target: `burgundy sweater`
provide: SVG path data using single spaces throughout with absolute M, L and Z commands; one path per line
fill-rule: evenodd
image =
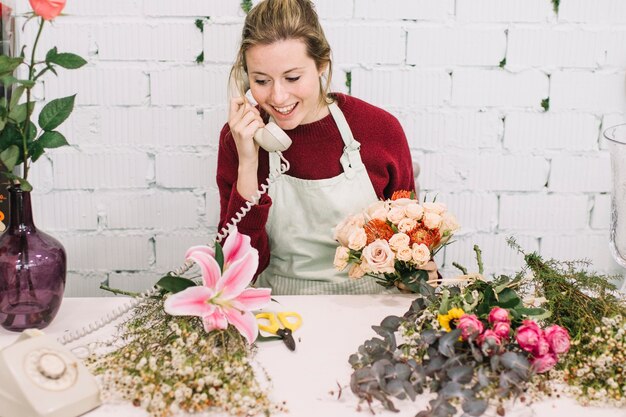
M 351 96 L 337 93 L 333 95 L 346 118 L 354 137 L 361 145 L 360 154 L 377 196 L 382 199 L 387 198 L 396 190 L 414 190 L 415 184 L 411 157 L 406 137 L 399 122 L 394 116 L 383 110 Z M 302 179 L 317 180 L 338 176 L 342 171 L 340 160 L 344 145 L 339 131 L 331 114 L 318 121 L 298 126 L 292 130 L 286 131 L 294 143 L 283 154 L 290 164 L 290 170 L 285 174 Z M 236 190 L 238 166 L 238 157 L 235 144 L 227 123 L 220 133 L 217 169 L 217 181 L 220 197 L 220 218 L 219 231 L 239 210 L 247 202 Z M 259 251 L 259 267 L 257 274 L 263 271 L 269 263 L 270 248 L 265 227 L 272 201 L 266 193 L 237 226 L 239 232 L 250 236 L 252 245 Z M 258 174 L 259 185 L 265 183 L 269 172 L 269 162 L 268 153 L 260 148 Z

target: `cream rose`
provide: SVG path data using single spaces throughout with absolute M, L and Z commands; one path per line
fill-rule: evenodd
M 398 198 L 400 199 L 392 200 L 391 202 L 391 206 L 394 207 L 404 207 L 415 202 L 416 201 L 409 198 Z
M 354 263 L 349 270 L 348 274 L 349 278 L 354 279 L 358 279 L 364 276 L 366 272 L 362 269 L 361 265 Z
M 453 215 L 449 213 L 445 213 L 442 217 L 442 224 L 441 226 L 442 232 L 449 232 L 451 233 L 459 229 L 460 226 L 457 221 L 454 215 Z
M 348 240 L 348 248 L 354 250 L 360 250 L 366 245 L 367 241 L 367 236 L 364 228 L 361 227 L 355 230 L 350 236 Z
M 400 247 L 396 252 L 396 258 L 401 261 L 408 262 L 412 260 L 412 250 L 408 245 L 406 246 Z
M 394 254 L 386 240 L 378 239 L 363 248 L 362 257 L 374 273 L 393 273 L 395 270 L 394 266 L 395 260 Z
M 434 214 L 442 215 L 447 209 L 446 205 L 442 203 L 429 202 L 425 202 L 424 204 L 423 202 L 423 208 L 425 212 L 436 213 Z
M 386 220 L 387 217 L 388 205 L 385 201 L 378 201 L 368 206 L 365 212 L 368 219 L 377 219 Z
M 424 224 L 427 228 L 432 229 L 438 228 L 441 224 L 442 222 L 442 218 L 440 215 L 430 212 L 425 212 L 423 217 L 422 220 Z
M 408 246 L 410 241 L 410 237 L 407 234 L 403 233 L 395 233 L 389 240 L 389 245 L 392 250 L 396 251 L 400 248 L 404 246 Z
M 349 240 L 350 235 L 359 228 L 361 228 L 364 226 L 365 222 L 364 218 L 362 214 L 355 215 L 349 216 L 336 226 L 333 232 L 333 238 L 337 241 L 343 246 L 348 246 Z
M 343 271 L 346 267 L 348 263 L 349 255 L 349 249 L 343 246 L 339 246 L 336 250 L 334 260 L 334 265 L 335 269 L 339 271 Z
M 387 213 L 387 219 L 392 223 L 396 225 L 404 218 L 405 218 L 405 212 L 403 207 L 391 207 L 391 208 Z
M 405 219 L 401 220 L 397 226 L 398 230 L 403 233 L 407 233 L 414 229 L 417 225 L 417 221 L 411 218 L 403 218 Z
M 418 204 L 417 203 L 413 203 L 408 205 L 405 207 L 405 213 L 407 217 L 417 220 L 421 219 L 424 213 L 424 208 Z
M 431 256 L 429 248 L 424 244 L 418 244 L 414 243 L 412 249 L 412 258 L 415 263 L 419 266 L 423 266 L 429 261 Z

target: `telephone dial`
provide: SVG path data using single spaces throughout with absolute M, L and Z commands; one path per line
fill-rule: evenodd
M 0 417 L 74 417 L 85 413 L 100 405 L 99 389 L 95 379 L 80 361 L 66 348 L 39 330 L 31 329 L 24 331 L 13 344 L 6 347 L 0 351 Z
M 39 330 L 31 329 L 24 331 L 13 344 L 0 350 L 0 417 L 76 417 L 101 405 L 99 388 L 95 379 L 86 368 L 62 343 L 69 343 L 98 329 L 116 319 L 159 290 L 155 286 L 105 318 L 72 334 L 65 336 L 60 343 L 47 336 Z M 283 162 L 278 172 L 271 174 L 266 183 L 262 184 L 255 197 L 245 204 L 231 221 L 215 236 L 218 243 L 227 236 L 231 228 L 237 224 L 268 189 L 271 182 L 289 169 L 289 162 L 280 154 L 293 143 L 288 135 L 275 123 L 271 121 L 255 132 L 254 139 L 262 148 L 269 152 L 277 152 Z M 189 269 L 192 264 L 186 263 L 174 272 L 180 276 Z M 257 105 L 249 89 L 245 95 L 250 104 Z

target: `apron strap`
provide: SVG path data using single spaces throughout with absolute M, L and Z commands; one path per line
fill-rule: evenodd
M 340 160 L 344 172 L 347 178 L 350 178 L 354 177 L 356 169 L 361 167 L 363 165 L 360 156 L 360 143 L 354 139 L 352 132 L 343 113 L 335 102 L 334 102 L 329 105 L 330 111 L 340 132 L 344 145 L 344 150 Z

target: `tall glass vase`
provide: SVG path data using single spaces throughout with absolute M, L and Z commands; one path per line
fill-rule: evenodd
M 611 160 L 613 183 L 611 202 L 610 246 L 611 253 L 616 262 L 621 266 L 626 268 L 626 124 L 616 125 L 605 130 L 604 136 L 608 141 Z
M 10 212 L 10 223 L 8 228 L 0 238 L 0 326 L 12 331 L 20 331 L 30 328 L 46 328 L 56 315 L 61 303 L 65 286 L 66 272 L 66 255 L 62 244 L 54 238 L 38 230 L 33 223 L 30 193 L 22 190 L 19 186 L 9 187 Z

